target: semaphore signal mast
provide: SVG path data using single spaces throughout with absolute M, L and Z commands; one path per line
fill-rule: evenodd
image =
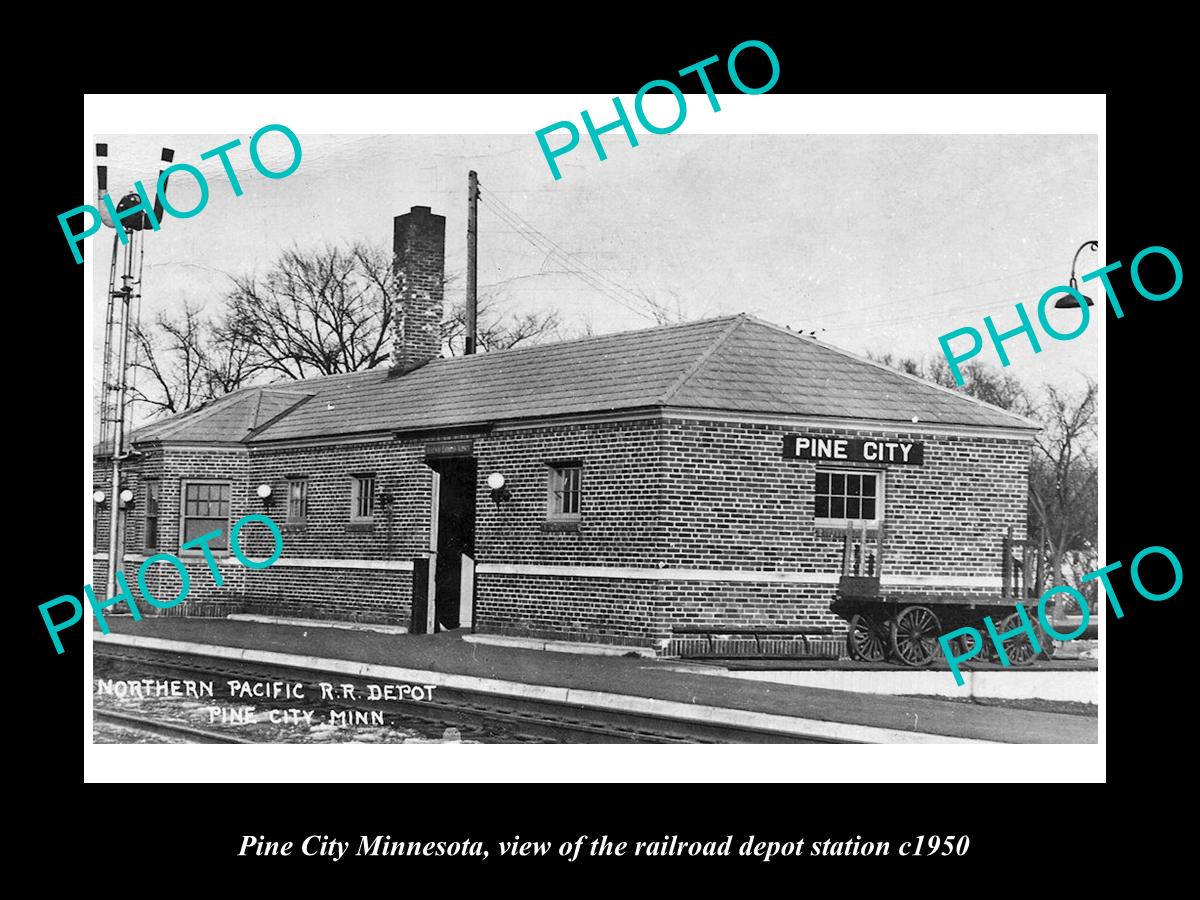
M 117 596 L 116 573 L 123 563 L 123 508 L 133 498 L 121 485 L 120 464 L 130 453 L 127 445 L 132 402 L 129 397 L 130 377 L 130 344 L 140 320 L 141 290 L 144 259 L 144 233 L 162 221 L 163 208 L 160 195 L 154 198 L 153 223 L 145 210 L 135 211 L 144 200 L 136 190 L 125 194 L 117 205 L 115 221 L 104 201 L 108 195 L 107 174 L 107 145 L 99 142 L 96 146 L 97 164 L 97 205 L 103 225 L 115 229 L 108 284 L 100 407 L 100 448 L 111 455 L 110 527 L 107 574 L 107 598 Z M 164 167 L 173 160 L 174 150 L 163 148 L 161 159 Z M 161 191 L 165 193 L 167 183 L 163 180 Z M 118 255 L 121 271 L 118 277 Z

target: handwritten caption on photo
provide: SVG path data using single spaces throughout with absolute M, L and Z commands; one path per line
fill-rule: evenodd
M 95 679 L 97 697 L 113 697 L 119 700 L 195 699 L 201 701 L 209 697 L 215 702 L 256 700 L 269 701 L 339 703 L 349 701 L 373 704 L 432 700 L 437 684 L 369 683 L 363 686 L 318 681 L 309 686 L 296 681 L 262 681 L 235 679 L 225 681 L 223 691 L 217 692 L 215 682 L 209 680 L 144 678 L 138 679 L 105 679 Z M 340 709 L 266 708 L 262 710 L 250 705 L 235 706 L 213 705 L 204 708 L 210 725 L 245 726 L 267 723 L 275 725 L 314 725 L 318 722 L 335 726 L 364 725 L 385 726 L 384 714 L 376 709 Z

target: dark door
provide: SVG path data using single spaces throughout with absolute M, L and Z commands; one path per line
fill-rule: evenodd
M 474 458 L 454 458 L 429 462 L 440 474 L 436 567 L 435 578 L 436 630 L 452 629 L 472 624 L 461 621 L 463 574 L 463 555 L 474 559 L 476 467 Z

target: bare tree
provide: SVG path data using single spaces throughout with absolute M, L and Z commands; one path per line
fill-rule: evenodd
M 523 343 L 527 344 L 536 343 L 549 335 L 556 335 L 560 325 L 559 315 L 556 310 L 523 313 L 504 317 L 497 311 L 497 302 L 493 296 L 479 299 L 477 315 L 477 350 L 484 352 L 509 349 Z M 467 323 L 467 309 L 465 300 L 450 307 L 443 323 L 443 339 L 452 355 L 460 355 L 464 352 Z
M 1035 451 L 1030 470 L 1030 518 L 1044 533 L 1047 545 L 1046 560 L 1052 580 L 1068 577 L 1081 565 L 1089 565 L 1097 559 L 1098 500 L 1097 491 L 1098 469 L 1095 457 L 1097 383 L 1088 378 L 1083 389 L 1076 392 L 1066 391 L 1047 385 L 1036 413 L 1044 428 L 1035 439 Z M 1069 572 L 1064 573 L 1064 563 L 1068 563 Z
M 628 292 L 639 298 L 649 311 L 657 326 L 663 326 L 681 324 L 689 321 L 691 317 L 680 294 L 673 290 L 669 290 L 670 299 L 652 297 L 643 290 L 632 290 Z
M 205 373 L 209 393 L 214 398 L 235 390 L 251 381 L 263 368 L 259 362 L 255 346 L 248 342 L 241 333 L 225 324 L 210 327 L 205 357 L 206 366 Z
M 199 305 L 185 300 L 182 310 L 175 316 L 161 312 L 150 325 L 140 324 L 134 329 L 135 355 L 132 365 L 138 374 L 132 386 L 132 401 L 144 404 L 153 416 L 172 414 L 223 395 L 248 383 L 261 369 L 253 360 L 253 348 L 244 341 L 239 333 L 212 324 Z
M 924 358 L 898 357 L 889 352 L 879 354 L 868 352 L 868 358 L 910 375 L 916 376 L 1006 410 L 1022 415 L 1028 415 L 1033 411 L 1034 403 L 1024 384 L 1010 373 L 979 362 L 968 363 L 960 368 L 965 382 L 961 387 L 957 385 L 947 361 L 941 356 Z
M 133 400 L 149 407 L 153 415 L 173 414 L 210 398 L 208 381 L 205 375 L 207 366 L 205 323 L 201 308 L 186 301 L 178 318 L 161 312 L 150 327 L 139 323 L 134 332 L 136 351 L 133 366 L 136 373 L 131 395 Z
M 298 379 L 374 368 L 390 361 L 392 324 L 400 298 L 400 277 L 394 270 L 390 250 L 359 243 L 347 248 L 327 246 L 316 250 L 289 249 L 262 275 L 231 276 L 233 286 L 216 321 L 210 321 L 198 305 L 186 302 L 179 315 L 160 314 L 151 326 L 139 328 L 134 335 L 138 351 L 137 368 L 144 374 L 133 396 L 158 415 L 175 413 L 259 380 Z M 506 349 L 556 334 L 560 323 L 557 311 L 503 316 L 494 298 L 485 298 L 479 308 L 478 348 L 483 351 Z M 445 317 L 443 338 L 453 354 L 462 352 L 466 324 L 465 305 L 460 303 Z
M 360 243 L 345 249 L 329 246 L 311 252 L 296 248 L 286 251 L 261 279 L 251 275 L 234 277 L 234 290 L 227 296 L 227 309 L 218 331 L 223 335 L 235 334 L 250 348 L 247 364 L 294 379 L 374 368 L 388 361 L 392 319 L 400 291 L 400 281 L 388 250 Z
M 1037 421 L 1043 427 L 1035 439 L 1029 474 L 1029 508 L 1026 531 L 1030 535 L 1044 534 L 1046 543 L 1044 561 L 1052 583 L 1080 584 L 1079 576 L 1095 568 L 1098 551 L 1098 469 L 1095 457 L 1097 384 L 1089 378 L 1081 391 L 1067 391 L 1048 385 L 1033 394 L 1013 375 L 983 363 L 973 362 L 963 367 L 964 385 L 957 387 L 945 357 L 922 359 L 896 357 L 893 353 L 868 354 L 873 360 Z M 1083 587 L 1086 596 L 1095 589 L 1093 582 Z

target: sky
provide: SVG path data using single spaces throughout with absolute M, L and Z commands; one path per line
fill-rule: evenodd
M 96 136 L 109 144 L 110 191 L 119 197 L 138 177 L 152 185 L 163 145 L 205 173 L 211 192 L 206 208 L 190 219 L 170 219 L 146 240 L 142 320 L 191 301 L 216 312 L 234 274 L 263 273 L 283 249 L 366 241 L 390 247 L 393 217 L 421 204 L 447 217 L 447 303 L 461 300 L 465 288 L 467 172 L 478 171 L 483 198 L 479 210 L 479 286 L 501 311 L 557 310 L 565 337 L 653 326 L 641 297 L 650 295 L 688 321 L 743 312 L 798 330 L 816 331 L 818 339 L 858 354 L 939 355 L 938 336 L 992 315 L 999 330 L 1016 327 L 1019 300 L 1036 322 L 1036 301 L 1048 288 L 1067 283 L 1075 249 L 1098 236 L 1097 138 L 1084 135 L 668 135 L 629 148 L 613 134 L 605 162 L 583 147 L 559 159 L 564 178 L 554 181 L 532 136 L 300 135 L 303 160 L 293 175 L 272 181 L 255 172 L 246 150 L 248 135 Z M 1035 355 L 1024 337 L 1006 342 L 1012 373 L 1033 387 L 1045 382 L 1073 386 L 1098 373 L 1095 324 L 1068 343 L 1042 338 L 1043 351 Z M 95 311 L 101 326 L 113 233 L 106 229 L 87 243 L 95 257 Z M 200 161 L 200 153 L 237 137 L 243 144 L 230 155 L 245 193 L 236 198 L 217 160 Z M 264 164 L 282 170 L 291 158 L 286 139 L 274 133 L 261 142 Z M 168 187 L 172 204 L 184 210 L 200 197 L 193 181 L 181 174 Z M 1066 333 L 1078 324 L 1079 310 L 1051 311 L 1051 324 Z M 1093 250 L 1080 255 L 1079 275 L 1102 265 Z M 93 332 L 98 367 L 103 338 L 99 326 Z M 979 358 L 998 363 L 989 345 Z

